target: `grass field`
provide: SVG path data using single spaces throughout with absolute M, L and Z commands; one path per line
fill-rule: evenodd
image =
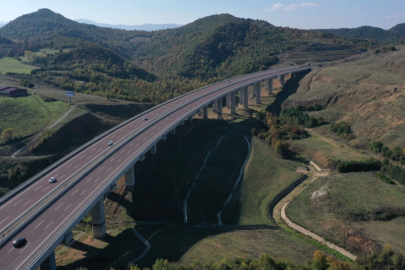
M 25 96 L 13 98 L 4 97 L 0 99 L 0 110 L 2 113 L 0 124 L 0 131 L 9 128 L 13 128 L 17 134 L 23 137 L 29 136 L 45 128 L 53 123 L 63 115 L 68 110 L 71 105 L 60 101 L 50 102 L 46 102 L 38 96 L 31 95 Z
M 404 252 L 405 233 L 403 224 L 405 213 L 405 186 L 391 185 L 384 182 L 371 173 L 350 173 L 348 174 L 337 174 L 324 178 L 320 177 L 292 201 L 287 208 L 286 214 L 292 221 L 351 251 L 358 254 L 369 253 L 379 249 L 385 244 L 389 244 L 395 249 Z
M 268 213 L 268 205 L 273 198 L 280 192 L 301 176 L 301 174 L 296 172 L 297 167 L 303 165 L 300 163 L 281 159 L 271 148 L 268 144 L 254 137 L 251 142 L 252 146 L 251 155 L 249 160 L 245 168 L 243 182 L 237 197 L 231 202 L 228 208 L 226 208 L 223 214 L 224 217 L 236 212 L 240 212 L 240 216 L 237 224 L 275 224 Z
M 3 57 L 5 58 L 0 58 L 0 71 L 3 75 L 7 72 L 21 73 L 30 74 L 31 71 L 38 68 L 39 67 L 31 66 L 33 65 L 23 64 L 22 62 L 10 57 Z
M 300 140 L 293 140 L 289 143 L 294 149 L 297 152 L 304 158 L 312 160 L 322 167 L 334 169 L 334 165 L 337 161 L 350 160 L 365 160 L 371 157 L 367 152 L 351 148 L 347 144 L 343 139 L 335 140 L 324 134 L 327 133 L 327 126 L 310 129 L 310 137 Z

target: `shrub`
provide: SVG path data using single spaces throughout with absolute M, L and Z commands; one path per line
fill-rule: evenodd
M 373 171 L 377 171 L 381 169 L 381 162 L 377 160 L 369 160 L 365 161 L 348 161 L 342 162 L 338 164 L 337 168 L 340 173 L 358 172 Z

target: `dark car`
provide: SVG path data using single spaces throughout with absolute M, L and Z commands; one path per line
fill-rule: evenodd
M 26 240 L 23 236 L 22 238 L 21 238 L 14 240 L 13 245 L 16 249 L 17 248 L 24 246 L 27 241 Z
M 111 142 L 110 140 L 108 143 L 108 146 L 112 146 L 113 144 L 112 140 Z
M 143 121 L 149 120 L 145 117 L 144 116 Z

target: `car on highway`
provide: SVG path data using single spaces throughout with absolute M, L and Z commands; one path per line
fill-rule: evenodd
M 17 248 L 24 246 L 27 241 L 26 240 L 23 236 L 22 238 L 19 238 L 15 240 L 14 240 L 13 245 L 16 249 Z
M 53 178 L 50 178 L 48 182 L 51 183 L 55 183 L 56 182 L 56 178 L 55 177 L 51 177 Z
M 149 120 L 145 117 L 144 116 L 143 121 Z
M 112 140 L 111 142 L 110 140 L 108 143 L 108 146 L 112 146 L 113 144 Z

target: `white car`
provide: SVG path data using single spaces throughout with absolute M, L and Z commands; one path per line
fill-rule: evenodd
M 149 120 L 145 117 L 144 116 L 143 121 Z
M 50 178 L 48 182 L 51 183 L 55 183 L 56 182 L 56 178 L 55 177 L 51 177 L 53 178 Z
M 112 140 L 111 142 L 110 140 L 108 143 L 108 146 L 112 146 L 113 144 Z

